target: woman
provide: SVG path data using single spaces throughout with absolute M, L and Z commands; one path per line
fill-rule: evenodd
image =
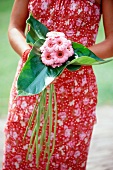
M 2 170 L 17 170 L 15 169 L 24 170 L 46 170 L 46 162 L 41 155 L 38 169 L 36 166 L 35 153 L 33 155 L 32 159 L 26 160 L 26 156 L 30 137 L 32 132 L 29 129 L 25 143 L 22 142 L 26 127 L 31 113 L 36 100 L 36 96 L 24 97 L 20 97 L 16 98 L 17 94 L 17 89 L 16 84 L 18 76 L 26 60 L 31 48 L 29 46 L 26 42 L 24 31 L 25 33 L 26 20 L 29 16 L 29 12 L 32 12 L 33 16 L 47 26 L 50 31 L 57 31 L 64 32 L 68 39 L 82 44 L 86 46 L 100 58 L 107 58 L 113 55 L 113 6 L 113 0 L 103 0 L 101 5 L 101 0 L 63 0 L 60 2 L 57 0 L 15 0 L 12 12 L 8 31 L 9 39 L 12 47 L 21 57 L 13 84 L 11 92 L 9 107 L 9 111 L 7 123 L 5 130 L 6 136 L 4 157 Z M 95 112 L 97 101 L 97 89 L 95 77 L 91 66 L 84 66 L 74 73 L 67 70 L 64 71 L 55 82 L 55 87 L 57 91 L 58 113 L 58 122 L 55 149 L 51 159 L 49 169 L 52 170 L 85 170 L 86 168 L 87 159 L 90 141 L 94 124 L 96 120 Z M 98 29 L 101 13 L 101 6 L 102 9 L 106 39 L 102 42 L 96 45 L 94 45 Z

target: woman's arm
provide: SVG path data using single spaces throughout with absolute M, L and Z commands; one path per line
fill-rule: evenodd
M 26 19 L 27 19 L 29 14 L 28 13 L 28 4 L 29 0 L 15 0 L 12 10 L 9 26 L 8 31 L 8 35 L 10 43 L 12 47 L 16 52 L 17 53 L 21 56 L 22 56 L 22 55 L 25 50 L 30 48 L 28 44 L 26 42 L 25 35 Z
M 106 58 L 113 57 L 113 0 L 102 0 L 102 7 L 103 19 L 105 34 L 105 40 L 100 43 L 97 44 L 93 46 L 89 47 L 90 50 L 94 52 L 97 56 L 103 59 Z

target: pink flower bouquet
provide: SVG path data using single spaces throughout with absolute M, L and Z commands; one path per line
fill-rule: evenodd
M 74 50 L 73 50 L 71 41 L 66 39 L 65 34 L 60 32 L 56 32 L 52 31 L 54 32 L 48 32 L 46 36 L 47 36 L 46 40 L 42 46 L 40 47 L 41 53 L 42 51 L 41 58 L 42 62 L 46 65 L 49 66 L 53 67 L 53 68 L 61 66 L 61 65 L 67 61 L 69 57 L 70 57 L 74 54 Z

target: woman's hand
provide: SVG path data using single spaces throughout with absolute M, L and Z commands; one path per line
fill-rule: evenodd
M 106 58 L 113 57 L 113 0 L 102 0 L 102 5 L 103 21 L 105 33 L 105 39 L 104 41 L 93 46 L 89 47 L 89 49 L 93 52 L 99 57 L 103 59 Z
M 13 49 L 14 49 L 21 57 L 25 50 L 26 52 L 26 50 L 31 48 L 29 46 L 26 42 L 25 35 L 26 19 L 27 19 L 29 14 L 28 10 L 28 6 L 29 0 L 15 0 L 12 10 L 9 26 L 8 31 L 8 35 L 10 43 Z

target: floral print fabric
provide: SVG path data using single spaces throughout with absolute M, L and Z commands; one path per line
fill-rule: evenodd
M 97 89 L 95 77 L 91 66 L 82 66 L 79 70 L 75 72 L 71 72 L 66 69 L 64 71 L 55 81 L 54 83 L 57 94 L 58 110 L 58 120 L 57 129 L 55 150 L 52 157 L 50 161 L 50 170 L 85 170 L 86 166 L 87 158 L 89 147 L 93 126 L 96 120 L 95 112 L 97 100 Z M 100 8 L 98 4 L 93 0 L 70 0 L 59 9 L 58 4 L 56 0 L 30 0 L 28 8 L 30 12 L 31 11 L 35 18 L 39 20 L 44 24 L 52 31 L 60 31 L 65 33 L 68 39 L 81 43 L 86 46 L 94 45 L 98 29 L 100 18 Z M 28 121 L 34 107 L 36 99 L 39 96 L 37 95 L 26 97 L 17 97 L 17 85 L 16 85 L 18 76 L 24 64 L 20 59 L 16 74 L 11 91 L 10 97 L 8 117 L 7 123 L 5 129 L 6 138 L 3 162 L 3 166 L 2 170 L 45 170 L 46 165 L 46 161 L 43 160 L 43 155 L 41 155 L 39 166 L 39 168 L 36 167 L 35 162 L 35 152 L 31 160 L 26 161 L 26 157 L 29 141 L 32 131 L 29 129 L 26 140 L 23 143 L 23 138 Z M 54 137 L 51 133 L 51 139 Z

